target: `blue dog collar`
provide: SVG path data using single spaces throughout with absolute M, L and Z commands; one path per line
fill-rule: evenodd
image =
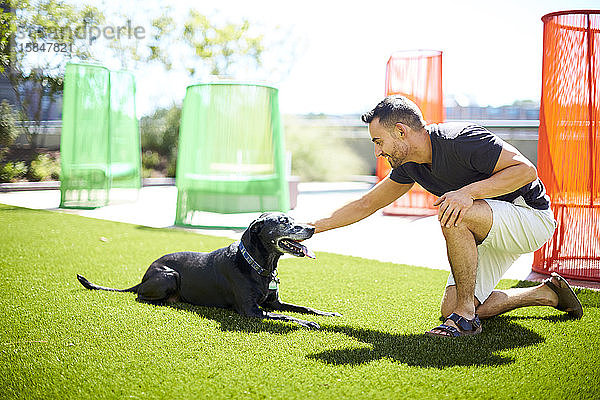
M 268 276 L 264 274 L 268 271 L 257 263 L 248 252 L 244 246 L 241 240 L 239 242 L 239 248 L 241 253 L 250 266 L 252 266 L 260 276 Z

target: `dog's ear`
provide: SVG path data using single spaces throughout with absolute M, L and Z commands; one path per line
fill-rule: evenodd
M 251 233 L 256 234 L 260 232 L 260 231 L 264 225 L 265 221 L 264 220 L 259 218 L 259 219 L 256 220 L 252 222 L 248 229 Z

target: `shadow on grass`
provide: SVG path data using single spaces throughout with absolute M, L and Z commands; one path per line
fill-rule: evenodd
M 0 202 L 0 212 L 9 211 L 21 211 L 25 210 L 24 208 L 15 206 L 8 205 L 2 204 Z
M 456 338 L 444 338 L 430 337 L 424 334 L 402 335 L 387 333 L 369 329 L 340 326 L 322 327 L 327 331 L 344 334 L 371 346 L 367 348 L 360 348 L 327 350 L 307 357 L 329 364 L 340 365 L 358 365 L 385 358 L 413 366 L 428 368 L 444 368 L 456 366 L 499 366 L 514 363 L 514 358 L 497 354 L 502 351 L 520 347 L 526 347 L 543 342 L 544 338 L 531 330 L 512 322 L 506 316 L 484 321 L 484 333 L 475 336 Z
M 202 318 L 209 319 L 218 322 L 222 331 L 228 331 L 252 333 L 265 332 L 276 334 L 286 334 L 299 329 L 306 329 L 292 323 L 248 317 L 243 316 L 231 309 L 208 307 L 200 306 L 184 303 L 173 303 L 164 305 L 168 307 L 193 313 Z
M 515 348 L 531 346 L 543 342 L 544 338 L 533 331 L 511 321 L 512 317 L 498 317 L 484 322 L 484 332 L 476 336 L 453 339 L 445 338 L 433 338 L 424 334 L 402 335 L 389 333 L 376 330 L 348 326 L 326 325 L 321 327 L 321 331 L 344 334 L 368 345 L 368 348 L 355 348 L 328 350 L 307 356 L 307 358 L 334 365 L 358 365 L 385 358 L 413 366 L 428 368 L 445 368 L 455 366 L 498 366 L 513 363 L 514 358 L 498 354 L 498 352 Z M 305 329 L 291 323 L 243 317 L 232 310 L 191 305 L 184 303 L 173 303 L 166 306 L 196 314 L 200 317 L 218 322 L 221 330 L 227 331 L 253 333 L 264 332 L 275 334 L 285 334 L 301 329 Z M 556 322 L 563 319 L 558 317 Z
M 552 323 L 556 323 L 570 320 L 570 317 L 565 313 L 563 314 L 558 315 L 542 316 L 511 316 L 510 319 L 513 320 L 526 320 L 547 321 Z

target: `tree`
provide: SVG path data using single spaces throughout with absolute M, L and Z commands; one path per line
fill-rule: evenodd
M 251 36 L 249 32 L 250 24 L 246 19 L 239 24 L 228 22 L 220 26 L 212 25 L 207 17 L 192 9 L 183 28 L 183 41 L 194 50 L 194 56 L 207 60 L 211 75 L 223 75 L 229 73 L 234 66 L 249 63 L 260 67 L 261 61 L 261 55 L 264 49 L 262 43 L 263 39 L 262 35 Z M 197 68 L 189 66 L 188 71 L 191 76 L 196 75 Z
M 3 100 L 0 104 L 0 162 L 2 161 L 5 154 L 17 138 L 19 134 L 19 132 L 15 124 L 16 121 L 13 109 L 7 101 Z
M 86 5 L 77 7 L 59 0 L 10 0 L 4 1 L 0 13 L 0 72 L 9 82 L 12 88 L 21 121 L 33 121 L 35 126 L 32 130 L 27 123 L 23 124 L 30 146 L 35 147 L 35 137 L 38 133 L 43 115 L 43 99 L 49 99 L 48 108 L 62 91 L 65 65 L 70 59 L 87 60 L 93 59 L 90 48 L 94 40 L 89 34 L 88 27 L 97 25 L 103 21 L 103 15 L 97 8 Z
M 206 16 L 195 10 L 189 10 L 186 20 L 182 26 L 178 26 L 169 14 L 171 10 L 167 11 L 152 19 L 149 39 L 145 56 L 141 56 L 136 50 L 132 49 L 130 53 L 134 58 L 147 63 L 158 62 L 164 66 L 166 70 L 171 70 L 174 64 L 173 60 L 175 56 L 179 65 L 186 65 L 185 69 L 191 78 L 209 74 L 222 76 L 235 74 L 235 67 L 257 68 L 261 66 L 261 56 L 264 50 L 263 41 L 263 35 L 259 34 L 254 35 L 250 34 L 250 22 L 245 19 L 238 23 L 227 21 L 216 22 L 212 21 Z
M 188 10 L 183 24 L 177 23 L 173 17 L 173 10 L 169 7 L 159 9 L 160 14 L 148 16 L 149 28 L 144 46 L 140 45 L 140 41 L 114 41 L 109 45 L 120 61 L 121 67 L 125 69 L 142 65 L 155 64 L 161 65 L 168 71 L 181 69 L 191 78 L 198 78 L 210 75 L 225 76 L 233 76 L 252 79 L 273 77 L 274 72 L 283 72 L 288 70 L 294 56 L 295 41 L 289 33 L 278 35 L 279 27 L 259 27 L 253 24 L 247 19 L 233 22 L 217 14 L 208 16 L 193 9 Z M 263 61 L 267 52 L 270 56 L 277 53 L 277 57 L 270 57 L 268 66 Z M 121 14 L 116 17 L 126 21 L 129 17 Z M 269 39 L 264 30 L 268 30 L 272 33 Z

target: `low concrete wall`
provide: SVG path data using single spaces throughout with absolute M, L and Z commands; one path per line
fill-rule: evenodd
M 369 137 L 367 126 L 360 121 L 359 117 L 332 120 L 327 118 L 310 120 L 297 120 L 308 127 L 313 127 L 325 128 L 327 132 L 338 137 L 351 147 L 353 151 L 363 159 L 368 166 L 372 166 L 370 170 L 360 171 L 364 174 L 374 174 L 376 160 L 373 151 L 373 146 Z M 486 120 L 484 121 L 471 121 L 485 127 L 499 136 L 504 140 L 516 147 L 527 158 L 537 165 L 537 150 L 538 128 L 539 122 L 535 120 L 516 120 L 512 121 L 496 120 Z M 51 150 L 60 150 L 60 121 L 48 121 L 43 124 L 40 134 L 36 135 L 36 145 Z M 28 143 L 23 133 L 16 141 L 16 145 L 24 145 Z
M 62 121 L 58 120 L 59 121 L 42 121 L 39 126 L 31 122 L 27 123 L 27 127 L 33 136 L 33 139 L 36 146 L 46 148 L 50 150 L 59 150 L 60 146 L 60 137 Z M 24 132 L 18 136 L 15 142 L 15 145 L 20 146 L 28 145 L 26 134 Z M 21 128 L 21 132 L 26 129 Z

